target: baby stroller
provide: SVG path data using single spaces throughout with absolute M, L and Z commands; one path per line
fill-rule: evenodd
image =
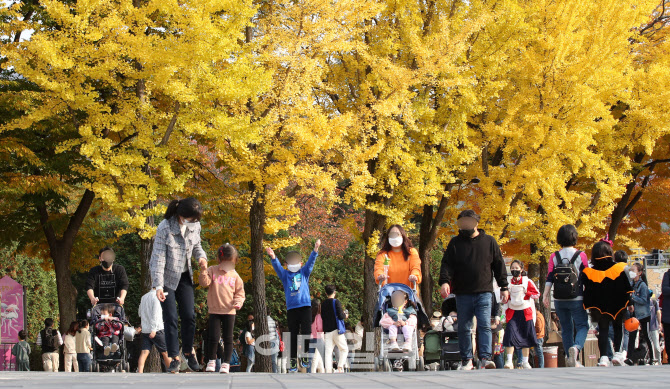
M 407 293 L 409 300 L 416 304 L 417 308 L 417 327 L 413 334 L 412 347 L 410 351 L 402 351 L 391 350 L 388 343 L 388 330 L 382 328 L 380 340 L 380 353 L 377 359 L 377 369 L 387 371 L 397 370 L 401 372 L 404 368 L 404 362 L 407 361 L 408 369 L 422 371 L 424 370 L 424 363 L 423 358 L 419 356 L 418 350 L 419 344 L 418 331 L 423 328 L 429 325 L 429 321 L 421 302 L 416 293 L 416 283 L 412 289 L 404 284 L 394 283 L 384 285 L 379 287 L 378 301 L 375 309 L 374 322 L 376 327 L 380 327 L 379 323 L 382 317 L 386 312 L 391 303 L 391 296 L 394 292 L 399 290 Z M 398 338 L 402 337 L 402 334 L 398 333 Z
M 458 336 L 458 332 L 454 327 L 454 331 L 447 330 L 442 322 L 440 334 L 440 344 L 441 348 L 440 361 L 440 366 L 441 370 L 456 370 L 461 364 L 461 360 Z M 450 312 L 457 312 L 456 307 L 456 300 L 455 295 L 452 294 L 444 300 L 441 306 L 441 310 L 443 317 L 448 316 Z
M 98 304 L 91 309 L 90 316 L 92 355 L 91 372 L 98 372 L 112 371 L 119 372 L 123 371 L 130 372 L 130 366 L 128 360 L 127 346 L 123 329 L 120 333 L 118 343 L 119 349 L 115 352 L 105 356 L 103 347 L 97 342 L 96 335 L 95 324 L 103 320 L 100 313 L 101 309 L 105 304 Z M 129 324 L 126 318 L 125 312 L 122 306 L 117 304 L 112 304 L 115 309 L 114 316 L 124 325 Z

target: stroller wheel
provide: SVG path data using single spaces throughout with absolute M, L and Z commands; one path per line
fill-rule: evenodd
M 95 362 L 92 370 L 95 372 L 100 372 L 100 367 L 99 363 Z
M 402 372 L 404 369 L 404 360 L 402 359 L 396 359 L 393 365 L 393 370 L 395 371 Z
M 384 368 L 382 369 L 386 372 L 390 372 L 392 371 L 392 367 L 391 363 L 389 359 L 385 359 L 383 362 Z
M 417 366 L 417 371 L 425 371 L 424 358 L 422 357 L 420 357 Z

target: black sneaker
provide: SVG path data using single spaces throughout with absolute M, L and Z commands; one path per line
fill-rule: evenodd
M 201 367 L 197 361 L 195 355 L 191 354 L 187 356 L 186 355 L 187 362 L 189 369 L 193 371 L 194 372 L 200 371 Z
M 170 364 L 170 365 L 167 370 L 170 373 L 176 374 L 179 373 L 180 363 L 180 361 L 175 359 L 173 359 Z

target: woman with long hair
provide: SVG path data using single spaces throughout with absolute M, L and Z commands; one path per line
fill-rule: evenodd
M 377 283 L 401 283 L 412 287 L 414 283 L 420 284 L 422 279 L 421 268 L 421 260 L 417 250 L 415 249 L 402 226 L 395 224 L 390 227 L 382 237 L 380 243 L 381 249 L 378 253 L 375 261 L 374 272 L 374 276 Z
M 201 268 L 207 266 L 206 254 L 202 248 L 200 234 L 201 230 L 200 221 L 202 214 L 202 206 L 197 199 L 191 197 L 180 200 L 174 200 L 169 204 L 164 216 L 164 220 L 160 223 L 157 229 L 150 261 L 150 271 L 152 279 L 152 285 L 161 304 L 165 331 L 168 355 L 173 360 L 167 370 L 172 373 L 178 373 L 180 365 L 179 351 L 178 325 L 181 318 L 181 337 L 183 353 L 187 360 L 189 368 L 194 371 L 199 371 L 200 367 L 192 351 L 193 347 L 196 323 L 195 319 L 193 270 L 190 262 L 193 257 L 197 258 Z

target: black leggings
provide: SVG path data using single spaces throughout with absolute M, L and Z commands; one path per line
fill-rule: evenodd
M 311 336 L 311 307 L 309 306 L 287 310 L 287 315 L 288 329 L 290 333 L 290 357 L 294 360 L 297 356 L 298 349 L 297 345 L 299 333 L 305 336 L 302 346 L 303 353 L 307 353 L 309 349 L 309 344 Z
M 609 331 L 610 323 L 612 323 L 614 334 L 613 340 L 614 346 L 613 352 L 622 352 L 623 330 L 623 320 L 624 314 L 620 312 L 614 320 L 609 314 L 602 314 L 594 308 L 591 312 L 591 318 L 594 323 L 598 323 L 598 345 L 601 356 L 606 356 L 608 352 L 610 339 L 609 336 Z
M 640 327 L 639 331 L 635 331 L 629 333 L 628 353 L 630 354 L 635 348 L 635 343 L 638 332 L 640 333 L 640 340 L 639 345 L 643 342 L 647 343 L 649 355 L 653 355 L 653 347 L 648 330 L 650 322 L 650 317 L 643 319 L 639 319 Z
M 223 338 L 224 348 L 222 363 L 230 363 L 233 349 L 233 332 L 236 315 L 232 314 L 209 314 L 208 327 L 208 360 L 215 360 L 217 357 L 217 352 L 219 343 L 219 339 Z M 223 336 L 222 333 L 222 326 L 223 328 Z

